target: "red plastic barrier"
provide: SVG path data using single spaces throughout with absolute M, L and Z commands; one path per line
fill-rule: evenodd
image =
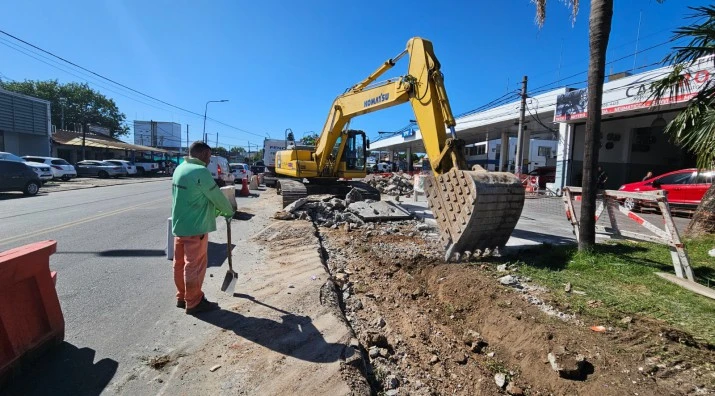
M 47 347 L 64 340 L 64 320 L 54 283 L 56 279 L 56 273 L 51 274 L 49 267 L 49 256 L 56 252 L 56 241 L 44 241 L 27 245 L 0 253 L 0 385 L 12 371 L 25 361 L 29 360 L 38 355 Z

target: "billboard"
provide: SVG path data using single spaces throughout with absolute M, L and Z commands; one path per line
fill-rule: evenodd
M 692 98 L 707 84 L 711 82 L 715 75 L 715 68 L 713 64 L 715 57 L 707 57 L 699 60 L 691 67 L 682 72 L 688 82 L 688 88 L 684 88 L 676 95 L 664 98 L 657 102 L 649 98 L 651 93 L 650 84 L 664 77 L 672 71 L 672 67 L 665 67 L 606 83 L 603 85 L 602 114 L 613 114 L 652 107 L 658 105 L 667 105 L 687 102 Z M 586 88 L 563 93 L 557 97 L 556 108 L 554 115 L 554 122 L 566 122 L 575 121 L 586 118 L 588 101 Z
M 171 122 L 149 121 L 140 121 L 134 120 L 134 144 L 152 147 L 156 147 L 168 149 L 180 149 L 182 141 L 181 136 L 181 124 Z

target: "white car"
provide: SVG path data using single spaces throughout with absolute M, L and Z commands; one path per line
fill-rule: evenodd
M 246 178 L 249 182 L 253 174 L 251 170 L 249 165 L 244 163 L 230 163 L 229 165 L 231 173 L 233 174 L 236 183 L 240 183 L 242 179 Z
M 28 161 L 18 156 L 11 153 L 4 152 L 0 152 L 0 159 L 18 162 L 23 162 L 31 168 L 38 176 L 43 183 L 53 179 L 53 175 L 51 169 L 51 167 L 43 163 Z
M 138 173 L 137 168 L 132 162 L 125 160 L 106 160 L 103 162 L 107 162 L 115 165 L 122 166 L 128 175 L 134 175 Z
M 207 167 L 219 187 L 223 187 L 227 185 L 232 185 L 234 182 L 234 175 L 231 173 L 229 164 L 227 159 L 223 157 L 212 155 L 209 163 Z
M 22 158 L 29 162 L 33 162 L 42 163 L 50 166 L 52 174 L 54 179 L 61 179 L 67 181 L 77 177 L 77 172 L 74 166 L 62 158 L 32 156 L 23 156 Z

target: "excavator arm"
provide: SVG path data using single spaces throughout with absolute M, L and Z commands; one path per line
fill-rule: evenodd
M 394 58 L 388 60 L 364 80 L 350 88 L 346 92 L 335 99 L 317 144 L 314 156 L 318 169 L 324 169 L 329 159 L 330 154 L 339 137 L 345 135 L 344 128 L 352 118 L 408 102 L 411 104 L 435 176 L 456 166 L 463 170 L 467 167 L 463 155 L 463 145 L 456 138 L 454 130 L 455 122 L 444 86 L 440 65 L 433 51 L 432 42 L 419 38 L 411 38 L 406 49 Z M 405 54 L 409 54 L 408 74 L 376 85 L 370 85 L 379 77 L 394 66 Z M 447 138 L 446 128 L 450 129 L 452 139 Z M 336 169 L 330 169 L 329 173 L 335 174 Z

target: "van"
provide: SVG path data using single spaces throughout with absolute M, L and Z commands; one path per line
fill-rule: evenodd
M 228 160 L 224 157 L 212 155 L 209 163 L 207 167 L 211 174 L 214 179 L 219 187 L 223 187 L 227 185 L 232 185 L 234 182 L 234 176 L 231 172 Z

